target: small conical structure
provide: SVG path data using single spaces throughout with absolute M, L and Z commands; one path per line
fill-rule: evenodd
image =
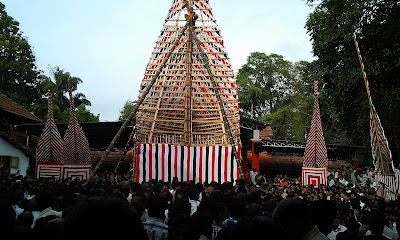
M 38 142 L 36 150 L 37 172 L 37 177 L 48 177 L 52 176 L 58 178 L 60 177 L 60 166 L 62 162 L 62 155 L 63 141 L 54 120 L 53 114 L 52 95 L 51 93 L 48 93 L 48 111 L 47 120 L 41 135 Z
M 327 178 L 326 169 L 328 165 L 327 153 L 320 116 L 318 96 L 318 82 L 316 79 L 314 82 L 314 106 L 313 115 L 309 132 L 306 144 L 304 155 L 304 159 L 302 171 L 302 185 L 312 185 L 317 186 L 327 183 Z
M 64 137 L 64 143 L 62 151 L 63 155 L 63 164 L 90 164 L 91 162 L 89 144 L 87 139 L 81 127 L 78 122 L 75 112 L 74 99 L 73 99 L 70 86 L 68 87 L 70 102 L 70 120 L 66 131 Z M 69 80 L 67 84 L 69 85 Z
M 202 49 L 207 55 L 209 64 L 218 88 L 232 135 L 237 146 L 240 144 L 239 114 L 238 95 L 235 78 L 229 60 L 222 36 L 208 0 L 173 0 L 166 19 L 148 64 L 141 84 L 140 97 L 161 65 L 163 60 L 171 50 L 173 41 L 177 38 L 178 33 L 187 22 L 186 17 L 195 15 L 194 20 L 184 33 L 182 37 L 150 91 L 145 98 L 136 116 L 136 139 L 138 143 L 147 144 L 168 144 L 186 146 L 211 146 L 215 145 L 224 146 L 231 145 L 215 92 L 205 65 L 202 61 L 200 53 L 190 32 L 193 28 Z
M 314 82 L 314 106 L 313 115 L 305 149 L 303 167 L 320 168 L 325 168 L 328 166 L 327 151 L 325 142 L 323 134 L 323 130 L 321 122 L 320 115 L 318 96 L 318 82 L 316 79 Z

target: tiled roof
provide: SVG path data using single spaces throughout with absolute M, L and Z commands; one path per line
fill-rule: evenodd
M 32 114 L 12 100 L 5 95 L 1 93 L 0 94 L 0 109 L 1 109 L 6 112 L 14 114 L 25 118 L 36 122 L 43 122 L 39 118 Z

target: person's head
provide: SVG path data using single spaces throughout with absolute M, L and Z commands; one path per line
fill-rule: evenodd
M 190 200 L 198 200 L 199 198 L 199 193 L 197 189 L 198 188 L 193 188 L 195 187 L 188 189 L 188 196 Z
M 331 201 L 325 200 L 320 200 L 316 201 L 313 201 L 310 206 L 312 217 L 313 224 L 318 226 L 319 229 L 323 234 L 328 235 L 331 230 L 332 230 L 336 213 L 336 208 L 335 204 Z
M 369 214 L 368 215 L 368 221 L 370 228 L 371 233 L 374 235 L 382 235 L 385 223 L 385 214 L 378 210 L 371 210 Z
M 138 239 L 147 239 L 147 235 L 143 227 L 143 225 L 139 216 L 133 207 L 127 202 L 118 198 L 112 197 L 107 198 L 103 197 L 94 197 L 88 199 L 85 203 L 76 206 L 65 218 L 64 231 L 64 235 L 65 239 L 103 239 L 107 236 L 115 234 L 121 237 L 131 237 L 133 231 Z
M 272 216 L 275 221 L 282 226 L 289 240 L 290 239 L 301 239 L 304 235 L 308 233 L 313 226 L 312 223 L 310 213 L 306 205 L 303 201 L 299 199 L 295 199 L 287 198 L 288 199 L 281 200 L 273 212 Z
M 29 211 L 24 211 L 18 216 L 17 221 L 17 225 L 21 226 L 28 226 L 30 227 L 33 223 L 33 216 L 31 212 Z
M 215 190 L 215 187 L 210 185 L 211 186 L 209 186 L 204 190 L 205 194 L 205 197 L 209 198 L 210 194 Z
M 167 201 L 163 198 L 161 196 L 155 195 L 148 200 L 147 209 L 148 207 L 148 213 L 149 217 L 154 217 L 164 219 L 165 217 L 165 211 L 167 208 Z
M 147 198 L 144 194 L 140 192 L 132 193 L 131 204 L 139 214 L 140 216 L 144 210 L 145 210 L 147 202 Z
M 190 217 L 191 209 L 191 205 L 188 200 L 189 199 L 183 198 L 175 200 L 172 204 L 169 205 L 168 217 L 168 221 L 172 221 L 175 218 L 181 215 L 185 215 L 188 217 Z

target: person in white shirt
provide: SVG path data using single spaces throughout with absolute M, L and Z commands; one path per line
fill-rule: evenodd
M 197 210 L 198 205 L 199 207 L 200 201 L 198 201 L 199 197 L 199 194 L 197 189 L 195 188 L 190 188 L 188 192 L 189 202 L 191 205 L 191 211 L 190 215 L 192 216 Z
M 330 240 L 336 240 L 336 237 L 338 233 L 346 231 L 347 229 L 346 227 L 340 224 L 340 220 L 337 218 L 335 218 L 334 221 L 333 229 L 332 230 L 327 236 Z
M 257 184 L 256 179 L 256 175 L 257 177 L 258 173 L 255 167 L 253 167 L 250 172 L 250 176 L 251 182 L 254 184 L 252 185 L 256 185 Z

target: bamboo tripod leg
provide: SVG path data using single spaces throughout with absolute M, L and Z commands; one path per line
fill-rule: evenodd
M 189 21 L 188 21 L 179 33 L 178 37 L 176 39 L 167 55 L 164 59 L 162 63 L 156 73 L 153 77 L 140 98 L 139 98 L 138 102 L 132 111 L 119 130 L 113 139 L 100 160 L 91 174 L 85 183 L 88 183 L 97 173 L 104 161 L 108 156 L 118 139 L 125 129 L 128 124 L 135 115 L 138 110 L 140 106 L 143 102 L 146 96 L 150 91 L 151 88 L 154 84 L 168 60 L 172 54 L 184 33 L 188 27 L 189 25 Z
M 232 146 L 232 151 L 235 157 L 237 163 L 241 178 L 244 179 L 244 174 L 241 166 L 241 162 L 236 149 L 235 144 L 229 123 L 227 119 L 226 114 L 224 107 L 219 91 L 209 64 L 208 61 L 207 57 L 204 52 L 200 45 L 199 41 L 192 27 L 194 25 L 190 25 L 189 31 L 193 38 L 197 46 L 199 51 L 201 54 L 202 59 L 205 65 L 211 81 L 213 86 L 214 91 L 216 95 L 221 111 L 225 125 L 229 138 L 230 143 L 233 147 Z
M 124 160 L 126 155 L 128 151 L 128 147 L 129 149 L 131 145 L 130 143 L 132 140 L 135 133 L 135 129 L 133 129 L 125 146 L 123 153 L 114 170 L 114 173 L 117 173 L 117 171 L 119 168 L 120 163 Z

